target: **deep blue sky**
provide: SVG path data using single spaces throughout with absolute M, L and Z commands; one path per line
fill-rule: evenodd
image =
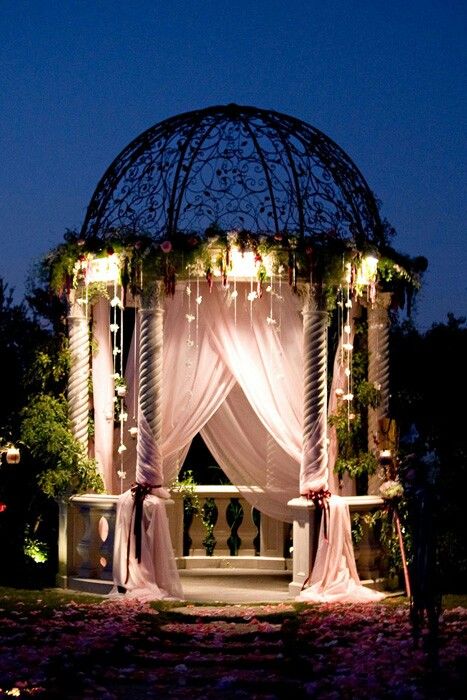
M 126 144 L 146 128 L 177 113 L 214 104 L 233 102 L 278 110 L 299 117 L 324 131 L 349 153 L 383 204 L 382 212 L 398 231 L 395 247 L 412 255 L 425 254 L 430 262 L 416 320 L 421 329 L 445 319 L 448 311 L 467 316 L 466 172 L 466 87 L 467 6 L 464 0 L 202 0 L 74 0 L 0 0 L 0 151 L 0 274 L 22 294 L 24 281 L 34 261 L 61 240 L 65 229 L 81 226 L 89 199 L 103 171 Z

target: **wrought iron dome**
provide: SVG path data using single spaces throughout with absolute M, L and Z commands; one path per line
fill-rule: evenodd
M 169 238 L 176 233 L 200 233 L 214 224 L 224 230 L 241 229 L 267 234 L 285 233 L 296 236 L 317 238 L 329 236 L 348 241 L 359 248 L 369 243 L 378 246 L 384 243 L 384 235 L 374 197 L 361 173 L 346 153 L 324 133 L 299 119 L 273 111 L 231 104 L 184 113 L 160 122 L 141 134 L 120 153 L 102 177 L 91 199 L 81 233 L 82 238 L 109 239 L 122 232 L 138 235 L 149 235 L 155 240 Z

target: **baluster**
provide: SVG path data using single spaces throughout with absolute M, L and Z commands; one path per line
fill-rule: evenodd
M 91 521 L 91 508 L 90 504 L 79 504 L 79 511 L 84 527 L 84 531 L 82 536 L 76 547 L 78 553 L 81 561 L 78 567 L 78 574 L 80 577 L 89 578 L 92 570 L 91 553 L 92 524 Z
M 102 509 L 103 513 L 100 519 L 98 528 L 100 544 L 98 554 L 99 558 L 97 570 L 99 578 L 106 580 L 112 580 L 113 555 L 114 537 L 116 513 L 115 505 L 110 506 Z
M 241 540 L 238 554 L 242 556 L 255 556 L 255 551 L 254 540 L 258 534 L 258 529 L 253 519 L 253 507 L 249 505 L 247 501 L 241 499 L 240 503 L 241 503 L 243 514 L 242 522 L 238 528 L 237 533 Z
M 230 503 L 230 497 L 222 497 L 218 496 L 215 498 L 218 513 L 216 522 L 214 526 L 214 535 L 216 543 L 214 553 L 215 556 L 230 556 L 230 548 L 228 544 L 228 540 L 231 535 L 231 529 L 227 520 L 227 509 Z

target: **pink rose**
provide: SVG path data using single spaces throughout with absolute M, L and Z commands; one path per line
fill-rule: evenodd
M 166 240 L 167 241 L 162 242 L 160 246 L 162 251 L 167 254 L 168 253 L 172 250 L 172 244 L 171 242 Z

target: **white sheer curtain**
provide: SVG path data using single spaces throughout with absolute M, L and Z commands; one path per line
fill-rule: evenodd
M 287 501 L 298 493 L 299 463 L 302 455 L 303 335 L 299 300 L 287 287 L 279 293 L 265 292 L 261 298 L 255 298 L 250 283 L 237 284 L 235 289 L 210 288 L 203 282 L 196 291 L 197 301 L 186 290 L 186 285 L 180 285 L 174 298 L 167 300 L 164 335 L 163 420 L 162 450 L 166 485 L 175 477 L 180 460 L 193 437 L 201 431 L 214 455 L 235 483 L 245 486 L 244 494 L 250 502 L 274 517 L 289 520 L 292 516 L 287 511 Z M 354 600 L 368 599 L 366 589 L 361 590 L 349 541 L 350 531 L 348 509 L 339 497 L 330 498 L 329 535 L 321 529 L 317 562 L 312 579 L 313 592 L 319 597 L 332 591 L 343 599 L 349 595 Z M 133 396 L 131 372 L 127 372 L 129 396 Z M 252 485 L 266 491 L 265 497 L 253 492 Z
M 317 550 L 309 587 L 305 588 L 297 599 L 313 603 L 332 602 L 372 602 L 380 600 L 385 597 L 383 593 L 366 588 L 360 582 L 355 563 L 351 534 L 351 528 L 349 508 L 344 499 L 333 494 L 329 500 L 329 512 L 321 518 L 321 523 Z
M 189 313 L 186 285 L 179 289 L 173 298 L 167 301 L 165 325 L 163 403 L 163 430 L 162 451 L 165 462 L 164 466 L 166 483 L 170 483 L 177 475 L 177 463 L 171 457 L 179 457 L 180 453 L 191 441 L 224 401 L 234 385 L 235 381 L 224 360 L 214 347 L 209 330 L 212 319 L 212 303 L 215 293 L 211 295 L 206 284 L 201 286 L 202 303 L 197 305 L 195 300 L 191 300 L 198 308 Z
M 202 430 L 201 434 L 212 454 L 230 480 L 235 485 L 250 504 L 271 517 L 284 521 L 292 522 L 293 514 L 287 505 L 288 501 L 296 496 L 299 473 L 299 462 L 284 451 L 266 429 L 256 415 L 240 387 L 236 385 L 211 419 Z
M 175 479 L 193 438 L 223 402 L 236 382 L 219 355 L 213 348 L 209 333 L 210 314 L 208 284 L 200 284 L 203 300 L 199 306 L 197 319 L 194 299 L 189 301 L 185 284 L 178 284 L 175 296 L 166 300 L 164 326 L 162 410 L 163 416 L 163 433 L 161 449 L 163 457 L 164 482 L 167 486 Z M 129 415 L 134 415 L 135 385 L 138 374 L 138 337 L 133 334 L 125 376 L 128 387 L 127 411 Z M 127 480 L 134 480 L 134 448 L 124 455 Z M 193 317 L 190 322 L 186 316 Z
M 257 492 L 253 495 L 244 487 L 244 494 L 251 504 L 272 516 L 290 522 L 293 518 L 286 502 L 297 495 L 302 442 L 302 322 L 299 298 L 286 285 L 271 298 L 271 292 L 265 291 L 262 298 L 249 301 L 250 283 L 240 283 L 228 289 L 215 287 L 210 291 L 206 283 L 200 283 L 198 292 L 202 299 L 197 309 L 186 293 L 186 284 L 178 284 L 175 296 L 167 300 L 164 324 L 163 449 L 165 484 L 170 484 L 177 474 L 193 437 L 200 431 L 211 452 L 232 482 L 240 486 L 255 486 Z M 131 345 L 126 373 L 128 388 L 127 410 L 130 416 L 134 414 L 133 401 L 136 351 Z M 124 454 L 128 482 L 134 481 L 134 442 Z
M 236 322 L 233 315 L 232 304 L 227 305 L 221 293 L 212 294 L 210 314 L 212 326 L 211 337 L 214 346 L 243 391 L 254 412 L 266 429 L 283 449 L 295 460 L 300 460 L 302 436 L 302 385 L 301 368 L 302 342 L 299 311 L 296 299 L 287 288 L 275 305 L 281 305 L 282 327 L 276 328 L 277 323 L 267 322 L 271 318 L 269 300 L 264 293 L 263 298 L 247 301 L 252 288 L 246 283 L 237 285 Z
M 94 454 L 99 472 L 103 479 L 105 490 L 112 492 L 113 488 L 113 444 L 114 422 L 114 401 L 113 360 L 110 327 L 109 303 L 107 299 L 101 298 L 92 306 L 93 322 L 92 378 L 94 411 Z
M 134 511 L 132 494 L 129 489 L 118 499 L 116 520 L 119 525 L 115 532 L 113 575 L 115 586 L 126 589 L 126 597 L 148 600 L 158 600 L 166 598 L 183 598 L 183 593 L 173 553 L 165 505 L 164 500 L 154 495 L 149 494 L 144 498 L 141 527 L 142 539 L 141 560 L 139 564 L 135 556 L 135 538 L 133 534 Z

